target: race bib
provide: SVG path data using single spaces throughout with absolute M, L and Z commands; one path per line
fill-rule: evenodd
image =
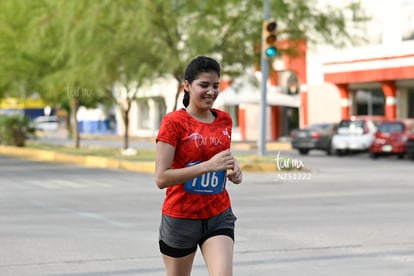
M 225 187 L 226 179 L 226 171 L 219 171 L 217 172 L 209 172 L 195 178 L 184 183 L 184 187 L 186 191 L 190 193 L 205 194 L 217 194 L 223 192 Z M 190 166 L 200 163 L 198 162 L 192 162 L 186 166 Z

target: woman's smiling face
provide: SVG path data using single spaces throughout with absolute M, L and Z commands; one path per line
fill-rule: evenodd
M 217 73 L 213 71 L 209 72 L 203 72 L 199 74 L 197 79 L 194 80 L 191 84 L 186 80 L 183 87 L 189 92 L 190 96 L 190 105 L 191 105 L 198 109 L 208 109 L 212 107 L 218 95 L 219 91 L 219 77 Z

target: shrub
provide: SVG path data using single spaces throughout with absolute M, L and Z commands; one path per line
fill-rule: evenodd
M 25 146 L 25 142 L 30 134 L 34 134 L 35 130 L 34 128 L 30 126 L 30 119 L 26 116 L 18 114 L 19 115 L 0 115 L 0 143 L 4 145 L 11 145 L 21 147 Z

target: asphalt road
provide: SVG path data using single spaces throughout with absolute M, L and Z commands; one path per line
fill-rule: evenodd
M 391 276 L 414 275 L 414 162 L 392 158 L 371 160 L 365 155 L 345 157 L 329 157 L 317 153 L 302 157 L 293 152 L 283 152 L 307 170 L 301 174 L 283 173 L 245 173 L 243 185 L 227 185 L 232 197 L 234 211 L 238 218 L 237 222 L 234 264 L 234 275 L 282 275 L 287 276 L 316 275 Z M 0 156 L 0 276 L 14 276 L 61 275 L 65 276 L 130 275 L 164 275 L 162 262 L 157 249 L 157 231 L 164 192 L 157 189 L 150 174 L 84 168 L 59 164 L 38 163 Z M 208 275 L 203 264 L 202 256 L 198 253 L 193 270 L 193 275 Z

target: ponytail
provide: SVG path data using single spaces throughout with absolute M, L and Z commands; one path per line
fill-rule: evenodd
M 189 105 L 190 95 L 189 97 L 189 92 L 184 90 L 184 96 L 182 102 L 185 108 L 186 107 Z

